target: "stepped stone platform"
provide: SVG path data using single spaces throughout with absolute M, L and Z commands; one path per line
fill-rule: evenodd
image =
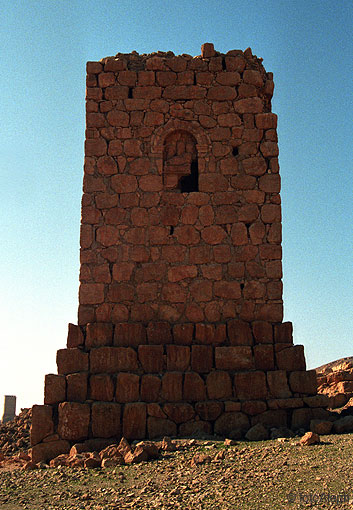
M 317 395 L 316 372 L 306 370 L 303 346 L 293 344 L 291 323 L 283 321 L 280 176 L 278 160 L 277 117 L 270 109 L 274 86 L 272 73 L 268 73 L 250 49 L 218 53 L 211 43 L 205 43 L 197 57 L 164 52 L 142 55 L 134 52 L 87 63 L 86 131 L 81 230 L 81 259 L 78 324 L 69 326 L 67 348 L 57 352 L 58 374 L 46 375 L 44 405 L 34 406 L 31 439 L 36 458 L 49 458 L 68 451 L 72 444 L 86 440 L 135 439 L 216 434 L 239 438 L 258 422 L 268 427 L 307 428 L 311 419 L 325 418 L 325 396 Z

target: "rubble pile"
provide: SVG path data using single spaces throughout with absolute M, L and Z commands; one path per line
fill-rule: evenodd
M 30 431 L 32 412 L 31 408 L 25 408 L 21 410 L 20 414 L 10 421 L 4 424 L 0 424 L 0 451 L 6 456 L 18 454 L 19 452 L 30 449 Z

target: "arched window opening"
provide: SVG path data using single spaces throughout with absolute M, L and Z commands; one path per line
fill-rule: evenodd
M 163 176 L 164 186 L 169 189 L 178 189 L 182 192 L 187 192 L 198 191 L 198 166 L 196 142 L 195 138 L 189 133 L 183 130 L 176 130 L 169 134 L 164 140 L 163 157 Z

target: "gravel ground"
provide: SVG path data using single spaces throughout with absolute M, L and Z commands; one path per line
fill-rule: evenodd
M 351 461 L 353 452 L 353 434 L 322 436 L 320 444 L 305 447 L 299 446 L 297 438 L 286 440 L 272 440 L 264 442 L 238 442 L 230 447 L 219 441 L 194 441 L 194 445 L 183 441 L 176 452 L 164 452 L 159 460 L 107 469 L 79 469 L 63 467 L 28 471 L 11 466 L 0 470 L 0 510 L 17 510 L 21 509 L 38 510 L 73 510 L 178 509 L 288 509 L 310 508 L 317 509 L 330 508 L 353 509 L 353 485 Z M 196 465 L 191 459 L 202 454 L 204 462 Z

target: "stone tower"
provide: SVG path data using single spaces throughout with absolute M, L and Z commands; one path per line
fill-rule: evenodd
M 58 375 L 45 376 L 45 405 L 33 407 L 32 445 L 34 457 L 44 459 L 67 450 L 74 443 L 90 439 L 112 441 L 123 435 L 129 439 L 152 438 L 169 435 L 215 434 L 240 437 L 258 421 L 269 427 L 307 426 L 309 419 L 319 414 L 315 371 L 306 371 L 303 346 L 292 346 L 292 323 L 283 323 L 280 178 L 278 161 L 277 116 L 270 111 L 274 79 L 250 49 L 220 54 L 207 42 L 198 57 L 159 52 L 147 55 L 120 54 L 87 64 L 87 122 L 82 207 L 81 260 L 78 325 L 69 325 L 67 348 L 57 352 Z

